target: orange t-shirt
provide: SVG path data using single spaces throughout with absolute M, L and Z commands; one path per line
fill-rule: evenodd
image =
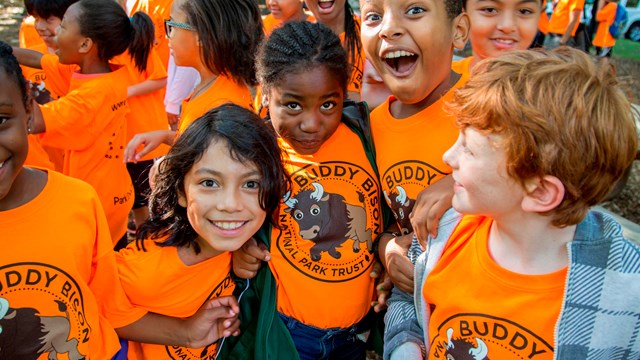
M 110 359 L 120 347 L 117 336 L 113 328 L 125 326 L 136 321 L 147 312 L 133 307 L 126 296 L 119 281 L 113 247 L 106 219 L 95 190 L 85 183 L 48 170 L 48 180 L 42 192 L 29 202 L 17 208 L 0 212 L 0 224 L 2 243 L 0 254 L 0 321 L 2 329 L 0 344 L 3 359 L 31 358 L 45 360 L 56 354 L 49 345 L 53 342 L 67 346 L 65 358 Z
M 455 85 L 443 96 L 430 106 L 416 114 L 404 119 L 397 119 L 393 117 L 389 110 L 392 101 L 398 101 L 392 96 L 371 113 L 371 124 L 377 157 L 377 163 L 381 178 L 381 184 L 386 200 L 393 212 L 399 228 L 404 233 L 410 233 L 412 229 L 409 219 L 409 215 L 414 205 L 418 193 L 433 183 L 451 173 L 451 168 L 442 161 L 443 154 L 454 144 L 459 134 L 454 118 L 444 111 L 444 104 L 452 98 L 454 89 L 461 87 L 465 77 L 461 77 Z
M 51 170 L 55 170 L 55 166 L 49 157 L 48 153 L 44 149 L 41 143 L 38 135 L 30 134 L 28 137 L 28 145 L 29 147 L 27 157 L 24 163 L 25 166 L 30 166 L 43 168 Z
M 134 0 L 130 10 L 130 17 L 136 12 L 141 11 L 149 15 L 154 25 L 155 37 L 155 49 L 165 69 L 168 69 L 168 64 L 170 51 L 169 48 L 164 25 L 164 20 L 170 18 L 170 10 L 173 0 Z M 130 4 L 131 0 L 128 1 Z
M 538 28 L 540 32 L 546 35 L 549 31 L 549 18 L 545 10 L 547 5 L 547 0 L 543 0 L 542 3 L 541 7 L 542 11 L 541 11 L 538 23 Z
M 193 94 L 183 101 L 181 111 L 178 132 L 178 134 L 183 133 L 190 124 L 208 111 L 216 107 L 225 103 L 230 102 L 246 108 L 253 111 L 252 97 L 249 88 L 244 84 L 239 84 L 233 79 L 223 75 L 219 75 L 213 83 L 206 91 L 194 99 L 191 98 Z
M 369 311 L 373 294 L 374 280 L 370 276 L 374 260 L 373 241 L 383 229 L 380 205 L 380 188 L 373 170 L 362 148 L 360 138 L 344 124 L 340 124 L 336 131 L 314 155 L 298 155 L 282 138 L 279 143 L 289 156 L 286 166 L 292 177 L 292 189 L 288 200 L 281 206 L 279 218 L 280 229 L 272 228 L 270 267 L 277 282 L 277 305 L 280 312 L 306 324 L 321 328 L 348 327 L 360 321 Z
M 448 359 L 447 354 L 457 358 L 461 354 L 475 354 L 475 358 L 508 359 L 552 359 L 554 350 L 554 330 L 560 312 L 567 269 L 544 275 L 525 275 L 512 272 L 501 267 L 493 260 L 488 250 L 488 240 L 492 219 L 480 216 L 465 216 L 452 234 L 444 249 L 442 256 L 424 283 L 422 294 L 431 311 L 429 323 L 429 359 Z
M 133 203 L 133 187 L 125 165 L 122 160 L 125 146 L 125 117 L 128 111 L 127 100 L 127 89 L 129 79 L 126 68 L 122 67 L 110 73 L 87 76 L 76 72 L 70 80 L 69 92 L 66 96 L 41 106 L 46 128 L 46 132 L 41 135 L 43 145 L 64 149 L 65 155 L 64 174 L 86 181 L 94 187 L 99 195 L 108 220 L 113 241 L 116 242 L 126 233 L 127 217 Z
M 596 19 L 598 23 L 596 34 L 592 42 L 594 46 L 601 47 L 611 47 L 615 45 L 616 39 L 612 37 L 609 31 L 609 28 L 614 22 L 617 9 L 617 4 L 612 2 L 608 2 L 603 8 L 598 11 L 596 15 Z
M 569 25 L 570 13 L 576 10 L 583 11 L 585 0 L 559 0 L 555 8 L 549 21 L 548 32 L 563 35 Z M 581 13 L 571 34 L 574 36 L 580 21 L 579 21 L 582 15 Z
M 235 284 L 231 277 L 231 252 L 226 252 L 212 258 L 190 266 L 184 264 L 179 257 L 177 246 L 161 247 L 149 240 L 146 244 L 147 251 L 138 250 L 135 244 L 131 244 L 116 255 L 120 280 L 129 299 L 136 306 L 149 311 L 173 317 L 183 318 L 192 316 L 207 300 L 233 294 Z M 218 346 L 214 344 L 200 349 L 129 342 L 128 359 L 215 359 Z
M 130 112 L 127 114 L 126 139 L 127 143 L 137 134 L 158 130 L 168 130 L 168 121 L 166 112 L 164 108 L 164 90 L 160 89 L 150 93 L 131 97 L 127 99 Z M 165 79 L 167 75 L 166 71 L 160 59 L 153 48 L 149 55 L 145 72 L 139 72 L 133 60 L 128 53 L 121 54 L 112 60 L 113 63 L 125 66 L 128 72 L 130 84 L 137 84 L 147 80 L 158 80 Z M 143 161 L 150 160 L 167 154 L 169 148 L 165 143 L 161 145 L 140 159 Z
M 19 31 L 19 46 L 22 48 L 33 48 L 38 46 L 46 45 L 35 29 L 35 18 L 31 16 L 27 16 L 22 22 Z
M 280 20 L 276 19 L 271 13 L 262 18 L 265 36 L 269 36 L 275 29 L 281 27 L 284 23 Z M 311 14 L 305 13 L 306 18 L 305 21 L 310 22 L 314 22 L 316 21 L 315 17 Z
M 352 73 L 347 85 L 347 91 L 361 93 L 362 89 L 363 72 L 364 68 L 365 60 L 365 55 L 364 50 L 361 45 L 359 56 L 355 60 L 355 62 L 350 64 L 352 67 Z M 354 20 L 357 25 L 358 32 L 357 36 L 360 37 L 360 27 L 361 21 L 359 16 L 354 15 Z M 345 41 L 345 31 L 338 36 L 343 46 L 346 46 Z M 349 58 L 348 61 L 352 61 Z
M 461 75 L 461 77 L 458 81 L 459 85 L 456 87 L 461 87 L 468 79 L 470 75 L 471 69 L 471 64 L 474 57 L 470 55 L 469 57 L 456 61 L 452 61 L 452 70 L 457 73 Z

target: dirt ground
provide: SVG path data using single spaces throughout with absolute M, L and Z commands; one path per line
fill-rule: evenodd
M 634 162 L 634 163 L 625 187 L 615 198 L 602 204 L 606 208 L 613 212 L 634 222 L 640 225 L 640 160 Z M 21 0 L 0 0 L 0 39 L 9 43 L 17 45 L 18 33 L 19 24 L 23 15 L 23 4 Z M 614 59 L 617 68 L 618 78 L 629 98 L 633 103 L 640 104 L 640 62 L 631 60 Z

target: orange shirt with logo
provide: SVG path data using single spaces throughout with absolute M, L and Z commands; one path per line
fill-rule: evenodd
M 286 166 L 292 177 L 292 189 L 280 210 L 279 223 L 281 229 L 273 228 L 272 233 L 269 265 L 277 282 L 277 306 L 279 311 L 306 324 L 321 328 L 348 327 L 360 321 L 369 311 L 373 295 L 374 280 L 370 276 L 374 260 L 373 241 L 382 230 L 382 219 L 380 207 L 380 189 L 374 172 L 361 146 L 360 138 L 344 124 L 340 124 L 336 131 L 314 155 L 298 155 L 287 143 L 280 139 L 281 146 L 289 156 Z
M 225 103 L 230 102 L 246 108 L 253 111 L 252 97 L 249 88 L 244 84 L 239 84 L 233 79 L 223 75 L 219 75 L 213 83 L 206 91 L 198 95 L 196 98 L 192 99 L 193 93 L 183 101 L 179 123 L 178 134 L 183 133 L 190 124 L 208 111 L 216 107 Z
M 592 42 L 594 46 L 601 47 L 611 47 L 615 45 L 616 39 L 612 37 L 609 31 L 609 28 L 614 22 L 617 9 L 617 4 L 613 2 L 608 2 L 604 7 L 597 12 L 596 17 L 597 22 L 598 20 L 598 25 L 595 36 Z
M 106 219 L 96 192 L 89 184 L 49 170 L 45 188 L 33 200 L 17 208 L 0 212 L 0 224 L 2 243 L 0 259 L 0 323 L 2 330 L 0 345 L 3 359 L 31 358 L 44 360 L 57 357 L 50 344 L 62 345 L 66 352 L 64 358 L 110 359 L 120 347 L 114 328 L 129 325 L 145 315 L 146 311 L 133 307 L 126 296 L 119 281 L 113 247 Z
M 136 12 L 141 11 L 149 15 L 154 25 L 155 37 L 155 49 L 162 63 L 165 70 L 168 69 L 168 64 L 170 51 L 164 25 L 164 19 L 170 19 L 170 11 L 173 0 L 134 0 L 132 5 L 130 7 L 130 17 Z M 129 4 L 132 1 L 128 1 Z
M 168 130 L 168 121 L 166 112 L 164 108 L 164 90 L 160 89 L 150 93 L 131 97 L 127 99 L 130 112 L 126 116 L 126 141 L 127 143 L 137 134 L 158 130 Z M 166 79 L 167 75 L 166 71 L 161 61 L 156 52 L 152 49 L 148 58 L 146 70 L 142 72 L 138 71 L 133 60 L 127 52 L 112 59 L 112 63 L 125 66 L 128 72 L 130 84 L 137 84 L 147 80 L 157 80 Z M 162 144 L 141 158 L 141 161 L 150 160 L 164 155 L 168 152 L 169 146 Z
M 455 124 L 455 119 L 445 112 L 444 104 L 452 98 L 454 90 L 462 85 L 466 78 L 461 77 L 455 85 L 449 91 L 433 104 L 418 113 L 403 119 L 395 119 L 389 110 L 392 102 L 397 100 L 392 96 L 373 111 L 370 115 L 373 138 L 376 147 L 377 163 L 380 174 L 383 193 L 386 200 L 393 212 L 398 226 L 402 233 L 410 233 L 412 229 L 409 219 L 409 215 L 414 205 L 418 193 L 433 183 L 451 173 L 451 168 L 442 161 L 443 154 L 454 144 L 460 132 Z
M 465 216 L 451 235 L 440 259 L 425 281 L 421 294 L 432 311 L 429 323 L 429 338 L 425 340 L 430 346 L 429 359 L 459 358 L 460 354 L 473 355 L 478 359 L 508 359 L 515 358 L 552 359 L 554 350 L 554 330 L 560 311 L 566 275 L 566 269 L 543 275 L 526 275 L 512 272 L 499 266 L 489 254 L 488 238 L 493 220 L 482 216 Z
M 181 318 L 192 316 L 207 300 L 233 294 L 235 284 L 230 275 L 232 254 L 227 252 L 193 265 L 185 265 L 178 255 L 178 247 L 158 247 L 153 241 L 148 240 L 145 244 L 147 251 L 137 249 L 136 244 L 131 244 L 116 255 L 120 280 L 129 299 L 136 306 L 155 313 Z M 218 348 L 216 344 L 197 349 L 182 347 L 129 342 L 128 359 L 214 359 Z
M 578 10 L 583 11 L 585 0 L 559 0 L 555 7 L 549 22 L 548 31 L 551 33 L 560 34 L 560 35 L 564 34 L 569 24 L 570 18 L 570 14 L 574 11 Z M 574 36 L 579 25 L 582 14 L 581 13 L 572 31 L 571 35 Z
M 46 132 L 41 135 L 43 145 L 63 149 L 65 153 L 64 174 L 86 181 L 96 189 L 106 214 L 113 241 L 117 242 L 125 233 L 128 219 L 128 214 L 132 207 L 133 199 L 133 187 L 125 165 L 122 160 L 126 138 L 125 117 L 128 112 L 127 99 L 127 90 L 129 79 L 126 68 L 121 67 L 109 73 L 89 76 L 75 72 L 69 82 L 69 93 L 65 96 L 41 106 L 46 128 Z M 45 55 L 45 58 L 54 55 Z

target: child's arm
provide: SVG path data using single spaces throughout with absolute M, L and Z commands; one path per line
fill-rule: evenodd
M 17 47 L 12 47 L 14 55 L 20 64 L 29 67 L 38 69 L 42 69 L 41 61 L 43 54 L 39 52 L 34 50 L 21 48 Z
M 578 9 L 571 11 L 569 15 L 569 23 L 564 33 L 561 38 L 560 43 L 562 45 L 566 45 L 569 39 L 573 36 L 572 33 L 574 28 L 579 21 L 581 17 L 582 9 Z
M 452 207 L 453 189 L 454 177 L 450 174 L 439 180 L 420 192 L 416 198 L 416 202 L 409 216 L 413 230 L 419 241 L 424 245 L 429 234 L 433 237 L 437 236 L 439 222 L 444 212 Z
M 245 279 L 249 279 L 254 278 L 262 265 L 262 261 L 270 261 L 270 254 L 265 244 L 257 242 L 254 238 L 250 238 L 241 248 L 233 252 L 232 266 L 234 274 L 239 277 Z
M 192 316 L 186 319 L 179 319 L 153 313 L 148 313 L 133 323 L 116 329 L 118 336 L 125 339 L 138 342 L 197 348 L 208 345 L 223 337 L 234 336 L 238 335 L 239 323 L 238 315 L 240 310 L 235 297 L 229 296 L 209 300 Z
M 172 130 L 158 130 L 145 133 L 137 134 L 130 140 L 125 149 L 124 156 L 124 162 L 137 162 L 144 156 L 155 149 L 162 144 L 172 145 L 176 135 L 176 132 Z M 141 145 L 143 147 L 139 152 L 138 149 Z
M 148 94 L 161 89 L 165 87 L 167 81 L 166 77 L 161 79 L 149 79 L 137 84 L 129 86 L 127 96 L 129 98 L 136 96 Z

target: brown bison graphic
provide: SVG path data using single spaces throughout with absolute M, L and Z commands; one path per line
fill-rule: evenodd
M 64 312 L 66 316 L 41 316 L 35 308 L 11 308 L 7 299 L 0 297 L 0 359 L 25 360 L 37 359 L 42 353 L 48 353 L 48 360 L 58 359 L 57 354 L 67 353 L 70 360 L 78 360 L 86 358 L 77 350 L 78 340 L 74 338 L 68 340 L 70 329 L 67 307 L 63 302 L 56 300 L 60 312 Z
M 294 197 L 290 197 L 290 192 L 285 195 L 285 204 L 289 207 L 285 209 L 299 225 L 299 233 L 302 238 L 316 243 L 310 249 L 311 260 L 316 261 L 321 259 L 322 252 L 328 252 L 334 259 L 339 259 L 342 255 L 337 249 L 348 240 L 353 240 L 353 252 L 360 252 L 360 243 L 367 242 L 367 251 L 372 252 L 373 248 L 372 241 L 372 230 L 367 227 L 367 218 L 364 194 L 357 192 L 359 200 L 363 206 L 348 204 L 343 195 L 325 192 L 322 184 L 312 182 L 313 190 L 302 190 Z

